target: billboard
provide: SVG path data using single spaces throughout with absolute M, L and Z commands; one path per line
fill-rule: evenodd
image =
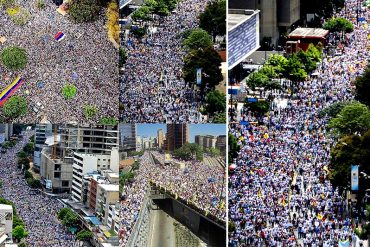
M 196 83 L 197 85 L 201 85 L 202 83 L 202 68 L 197 68 L 196 71 Z
M 260 14 L 256 13 L 240 24 L 236 25 L 232 29 L 228 31 L 228 69 L 231 69 L 250 55 L 259 48 L 259 15 Z
M 357 165 L 352 165 L 351 168 L 351 190 L 356 191 L 360 190 L 359 189 L 359 166 Z

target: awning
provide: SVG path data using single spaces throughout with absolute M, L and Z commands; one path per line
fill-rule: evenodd
M 9 237 L 5 234 L 1 236 L 0 239 L 0 244 L 1 244 Z

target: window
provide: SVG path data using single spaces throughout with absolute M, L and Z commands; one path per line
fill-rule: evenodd
M 62 187 L 68 187 L 69 185 L 69 181 L 62 181 Z

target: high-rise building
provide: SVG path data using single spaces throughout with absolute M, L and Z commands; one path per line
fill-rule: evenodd
M 266 45 L 264 42 L 268 43 L 267 45 L 277 47 L 279 38 L 281 38 L 284 33 L 288 33 L 293 30 L 293 26 L 300 18 L 300 0 L 229 0 L 229 9 L 239 9 L 260 10 L 259 20 L 261 45 Z
M 189 129 L 187 124 L 167 124 L 167 130 L 165 146 L 165 150 L 172 152 L 173 151 L 183 146 L 184 144 L 189 142 Z
M 136 138 L 136 124 L 120 124 L 119 128 L 120 132 L 120 140 L 121 150 L 125 152 L 136 151 L 137 151 Z
M 34 156 L 33 160 L 34 164 L 33 163 L 34 170 L 39 171 L 40 171 L 41 167 L 41 152 L 43 148 L 47 146 L 47 144 L 45 144 L 47 137 L 51 136 L 53 131 L 52 130 L 53 127 L 52 124 L 36 124 L 35 129 L 35 141 Z
M 164 140 L 165 139 L 164 132 L 162 129 L 159 129 L 157 132 L 157 142 L 158 146 L 160 149 L 163 148 Z
M 103 125 L 91 127 L 90 126 L 70 125 L 65 125 L 60 127 L 60 133 L 61 137 L 60 144 L 62 152 L 61 156 L 62 156 L 65 162 L 73 163 L 73 156 L 74 152 L 89 154 L 110 154 L 111 150 L 115 147 L 119 148 L 119 133 L 118 126 L 107 125 Z
M 196 135 L 195 138 L 195 143 L 204 148 L 205 149 L 211 148 L 215 148 L 216 147 L 217 137 L 212 135 Z
M 221 135 L 217 137 L 216 147 L 218 148 L 223 156 L 226 155 L 226 135 Z
M 5 141 L 9 140 L 9 139 L 13 134 L 13 124 L 0 124 L 0 144 L 4 142 Z

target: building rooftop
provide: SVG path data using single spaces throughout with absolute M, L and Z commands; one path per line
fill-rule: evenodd
M 324 29 L 318 28 L 297 28 L 288 35 L 289 38 L 325 38 L 326 35 L 328 35 L 329 31 Z
M 119 185 L 117 184 L 100 184 L 98 185 L 106 191 L 117 191 L 118 193 L 119 189 Z
M 8 210 L 13 210 L 13 209 L 11 205 L 4 204 L 0 204 L 0 210 L 5 210 L 3 209 Z
M 228 17 L 228 31 L 232 30 L 232 29 L 249 19 L 254 13 L 259 12 L 259 10 L 255 10 L 239 9 L 229 9 L 227 19 Z

